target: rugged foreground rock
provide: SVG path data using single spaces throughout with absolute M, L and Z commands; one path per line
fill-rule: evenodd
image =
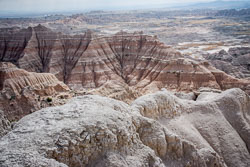
M 46 100 L 47 97 L 52 97 L 56 95 L 61 92 L 66 92 L 70 90 L 64 83 L 59 81 L 53 74 L 45 73 L 38 73 L 28 72 L 22 69 L 17 68 L 14 64 L 8 63 L 0 62 L 0 109 L 3 110 L 5 115 L 10 121 L 14 121 L 19 119 L 26 115 L 38 110 L 43 107 L 49 106 L 50 105 Z M 54 98 L 50 100 L 55 100 Z
M 0 138 L 6 134 L 7 134 L 7 132 L 11 130 L 11 125 L 7 118 L 5 117 L 4 112 L 0 110 Z
M 0 166 L 6 167 L 9 166 L 49 166 L 53 167 L 60 166 L 107 166 L 111 167 L 116 166 L 197 166 L 224 166 L 233 167 L 237 166 L 246 167 L 250 166 L 250 100 L 248 95 L 239 89 L 231 89 L 221 93 L 215 93 L 219 91 L 204 90 L 197 93 L 198 97 L 193 100 L 180 99 L 173 94 L 165 90 L 156 93 L 143 96 L 134 101 L 130 106 L 122 102 L 108 98 L 92 95 L 77 97 L 71 100 L 71 102 L 63 106 L 53 107 L 40 110 L 22 118 L 14 127 L 12 131 L 0 139 Z

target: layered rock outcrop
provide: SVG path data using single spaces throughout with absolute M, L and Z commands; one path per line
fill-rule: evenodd
M 246 47 L 240 47 L 236 48 L 230 48 L 228 52 L 224 51 L 226 50 L 221 50 L 220 52 L 215 54 L 205 55 L 204 57 L 211 62 L 212 65 L 228 74 L 233 76 L 237 78 L 242 78 L 249 79 L 250 81 L 250 48 Z
M 69 103 L 63 106 L 47 108 L 31 114 L 23 118 L 15 125 L 13 130 L 0 139 L 0 165 L 5 167 L 10 166 L 105 166 L 111 167 L 116 166 L 221 166 L 235 167 L 235 165 L 245 167 L 249 166 L 250 162 L 249 146 L 250 144 L 250 124 L 249 120 L 250 114 L 250 99 L 248 95 L 239 89 L 231 89 L 221 93 L 210 92 L 208 88 L 207 91 L 201 91 L 196 101 L 190 100 L 184 100 L 177 97 L 172 93 L 165 90 L 156 93 L 143 96 L 134 101 L 130 106 L 122 102 L 104 97 L 93 95 L 84 96 L 75 98 Z
M 12 121 L 17 120 L 26 115 L 37 110 L 46 106 L 44 102 L 44 97 L 53 96 L 61 92 L 65 92 L 70 90 L 64 83 L 59 81 L 53 74 L 45 73 L 38 73 L 28 72 L 22 69 L 17 68 L 14 64 L 1 62 L 0 65 L 0 109 L 4 111 L 5 115 L 8 119 Z M 45 106 L 42 104 L 43 102 Z
M 24 51 L 27 46 L 30 39 L 31 39 L 32 33 L 32 28 L 22 29 L 16 27 L 13 28 L 9 28 L 1 29 L 0 32 L 0 61 L 8 61 L 13 63 L 18 64 L 19 59 L 24 55 Z
M 142 94 L 150 92 L 154 92 L 164 88 L 177 91 L 192 91 L 204 87 L 210 87 L 224 90 L 229 88 L 238 87 L 248 91 L 249 89 L 250 81 L 235 79 L 216 69 L 206 62 L 202 62 L 183 57 L 180 53 L 159 41 L 156 37 L 146 35 L 141 32 L 127 33 L 122 31 L 112 36 L 98 36 L 89 31 L 83 35 L 71 36 L 55 33 L 41 25 L 31 28 L 33 34 L 23 52 L 23 56 L 21 56 L 17 63 L 19 67 L 28 71 L 41 72 L 49 72 L 53 74 L 60 80 L 64 82 L 70 87 L 75 90 L 84 89 L 94 89 L 99 88 L 113 94 L 119 94 L 116 96 L 128 96 L 125 88 L 118 93 L 106 89 L 112 88 L 113 84 L 122 85 L 138 91 Z

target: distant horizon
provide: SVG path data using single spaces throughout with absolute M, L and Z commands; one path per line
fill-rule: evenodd
M 35 17 L 40 15 L 53 14 L 68 14 L 81 13 L 98 10 L 109 11 L 132 10 L 145 10 L 149 9 L 172 8 L 176 8 L 191 5 L 207 3 L 220 2 L 245 2 L 250 4 L 249 0 L 242 0 L 238 1 L 234 0 L 179 0 L 177 4 L 176 1 L 172 0 L 165 2 L 165 0 L 136 0 L 138 1 L 130 0 L 125 1 L 121 0 L 106 0 L 105 2 L 102 0 L 92 0 L 91 4 L 86 0 L 35 0 L 37 1 L 29 0 L 0 0 L 0 18 L 23 17 Z

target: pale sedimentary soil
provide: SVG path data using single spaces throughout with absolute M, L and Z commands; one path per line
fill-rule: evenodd
M 217 90 L 204 89 L 192 94 L 178 94 L 179 98 L 172 93 L 165 90 L 143 96 L 137 99 L 129 105 L 123 102 L 95 95 L 82 96 L 74 98 L 67 104 L 62 106 L 46 108 L 26 116 L 19 121 L 9 133 L 0 139 L 0 163 L 2 167 L 13 166 L 73 166 L 168 166 L 225 166 L 232 167 L 236 166 L 247 167 L 250 165 L 250 153 L 249 155 L 250 135 L 250 100 L 248 95 L 239 89 L 231 89 L 221 93 Z M 193 97 L 195 93 L 195 100 L 186 100 Z

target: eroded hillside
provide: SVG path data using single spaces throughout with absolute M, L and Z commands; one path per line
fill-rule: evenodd
M 238 87 L 249 92 L 249 81 L 241 79 L 234 78 L 212 67 L 208 62 L 204 61 L 191 59 L 191 57 L 183 56 L 171 47 L 164 44 L 155 37 L 143 34 L 142 32 L 128 33 L 122 31 L 112 36 L 99 36 L 88 30 L 84 35 L 71 36 L 53 32 L 45 27 L 38 25 L 37 27 L 29 28 L 32 32 L 30 39 L 20 55 L 14 63 L 24 70 L 36 72 L 49 72 L 53 74 L 60 80 L 64 82 L 73 89 L 77 90 L 81 89 L 88 90 L 92 90 L 97 88 L 101 90 L 110 88 L 112 84 L 124 85 L 143 93 L 153 92 L 165 88 L 178 91 L 192 91 L 202 87 L 209 87 L 223 90 L 234 87 Z M 12 58 L 6 57 L 4 61 L 12 61 Z M 115 94 L 110 90 L 106 90 L 106 93 Z

